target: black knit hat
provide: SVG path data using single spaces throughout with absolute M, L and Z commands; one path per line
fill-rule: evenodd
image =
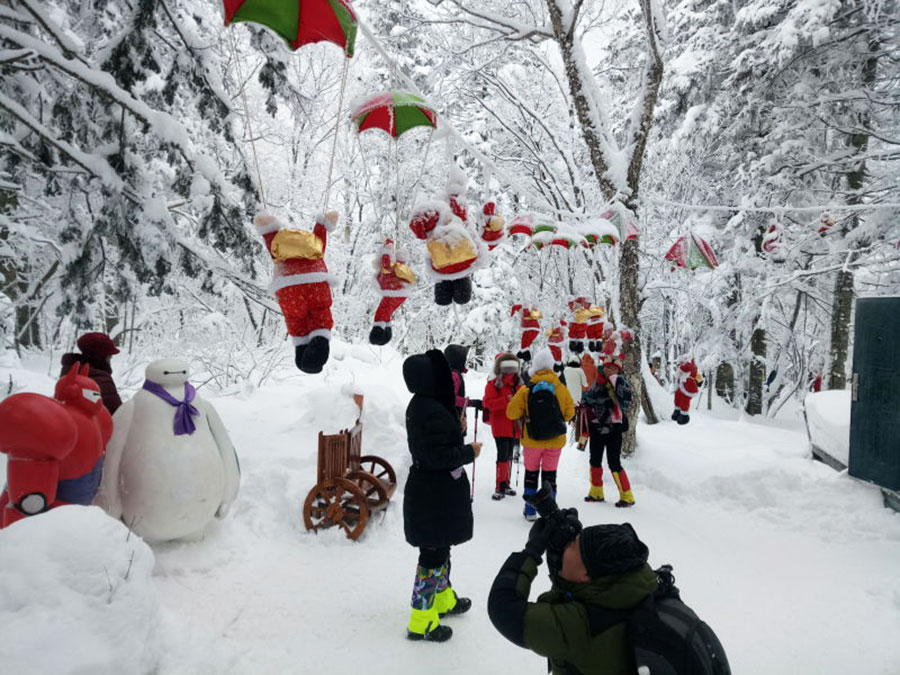
M 640 541 L 633 527 L 628 522 L 620 525 L 614 524 L 595 525 L 583 529 L 580 534 L 580 551 L 588 574 L 591 579 L 609 575 L 621 574 L 639 567 L 648 561 L 648 547 Z

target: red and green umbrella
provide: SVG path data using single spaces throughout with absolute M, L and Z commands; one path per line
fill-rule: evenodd
M 357 29 L 357 16 L 347 0 L 223 0 L 225 11 L 225 26 L 235 22 L 251 22 L 260 24 L 269 28 L 281 37 L 295 50 L 307 44 L 325 41 L 340 45 L 348 58 L 353 56 Z
M 351 114 L 351 119 L 356 126 L 358 133 L 371 129 L 380 129 L 397 139 L 404 133 L 416 127 L 425 126 L 435 128 L 437 124 L 437 114 L 420 96 L 406 92 L 394 91 L 379 95 L 359 105 Z
M 692 233 L 678 239 L 665 255 L 665 259 L 671 261 L 675 266 L 693 270 L 699 267 L 706 267 L 712 269 L 718 268 L 718 261 L 710 245 L 707 241 Z

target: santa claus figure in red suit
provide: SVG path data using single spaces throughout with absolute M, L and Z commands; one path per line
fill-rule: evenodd
M 496 213 L 496 203 L 493 201 L 487 201 L 482 208 L 481 226 L 480 230 L 482 240 L 487 243 L 488 249 L 492 251 L 502 240 L 505 236 L 505 219 Z
M 676 373 L 674 401 L 675 408 L 672 415 L 672 419 L 682 426 L 690 421 L 689 413 L 691 401 L 699 391 L 699 386 L 702 382 L 702 378 L 693 360 L 685 360 L 680 364 Z
M 472 294 L 471 274 L 483 264 L 488 254 L 486 246 L 472 236 L 468 223 L 468 216 L 464 195 L 467 179 L 459 169 L 455 168 L 451 173 L 446 191 L 440 198 L 417 205 L 410 223 L 410 228 L 418 239 L 425 240 L 430 264 L 429 274 L 436 280 L 434 291 L 435 304 L 445 306 L 453 303 L 466 304 L 471 300 Z
M 258 215 L 255 221 L 257 229 L 262 236 L 274 264 L 274 270 L 271 288 L 279 302 L 295 349 L 295 364 L 305 373 L 320 373 L 329 356 L 331 333 L 333 327 L 331 281 L 324 258 L 327 242 L 327 233 L 334 230 L 339 216 L 334 211 L 323 214 L 318 218 L 312 231 L 292 229 L 272 215 Z
M 611 323 L 607 323 L 604 328 L 602 347 L 602 353 L 606 356 L 611 356 L 620 355 L 624 353 L 625 342 L 631 339 L 632 335 L 630 330 L 626 328 L 616 329 Z
M 569 350 L 574 353 L 583 353 L 585 345 L 585 339 L 587 335 L 587 322 L 591 315 L 589 309 L 591 304 L 585 297 L 579 297 L 571 300 L 567 303 L 570 313 L 570 318 L 568 327 L 569 341 Z
M 588 350 L 592 352 L 598 353 L 602 351 L 604 335 L 604 309 L 591 303 L 587 308 L 586 324 L 586 337 L 588 341 Z
M 397 248 L 391 238 L 384 241 L 380 256 L 373 261 L 376 271 L 376 284 L 381 299 L 375 313 L 374 324 L 369 337 L 370 343 L 379 346 L 387 344 L 392 338 L 391 322 L 393 314 L 406 300 L 416 279 L 411 269 L 406 263 L 407 259 L 406 252 L 401 248 Z
M 538 309 L 517 304 L 512 306 L 510 316 L 521 315 L 521 330 L 520 351 L 516 354 L 517 358 L 527 362 L 531 360 L 531 356 L 530 347 L 540 332 L 540 319 L 543 317 Z
M 88 375 L 88 365 L 75 364 L 57 383 L 54 398 L 32 393 L 15 394 L 0 402 L 0 452 L 7 453 L 7 486 L 0 495 L 0 527 L 5 527 L 17 521 L 65 504 L 89 505 L 97 492 L 101 478 L 105 448 L 113 430 L 112 417 L 103 405 L 99 386 Z
M 566 334 L 567 322 L 561 319 L 558 325 L 549 329 L 547 335 L 548 346 L 553 356 L 555 362 L 554 367 L 555 371 L 561 372 L 563 368 L 562 359 L 562 349 L 566 339 Z

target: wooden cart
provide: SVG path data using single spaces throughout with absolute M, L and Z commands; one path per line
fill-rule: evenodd
M 362 425 L 358 422 L 353 428 L 332 435 L 318 434 L 318 483 L 310 491 L 305 501 L 303 514 L 306 529 L 316 531 L 339 524 L 350 539 L 357 539 L 363 532 L 371 514 L 386 508 L 396 488 L 396 475 L 390 464 L 382 458 L 374 455 L 361 455 L 362 435 Z

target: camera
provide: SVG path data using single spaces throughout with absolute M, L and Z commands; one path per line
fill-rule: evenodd
M 560 510 L 555 500 L 553 490 L 549 483 L 545 483 L 538 492 L 524 497 L 525 501 L 534 507 L 540 516 L 547 520 L 550 534 L 547 544 L 547 562 L 551 578 L 555 580 L 562 564 L 562 553 L 566 546 L 578 536 L 582 529 L 582 525 L 578 518 L 577 510 L 573 508 Z

